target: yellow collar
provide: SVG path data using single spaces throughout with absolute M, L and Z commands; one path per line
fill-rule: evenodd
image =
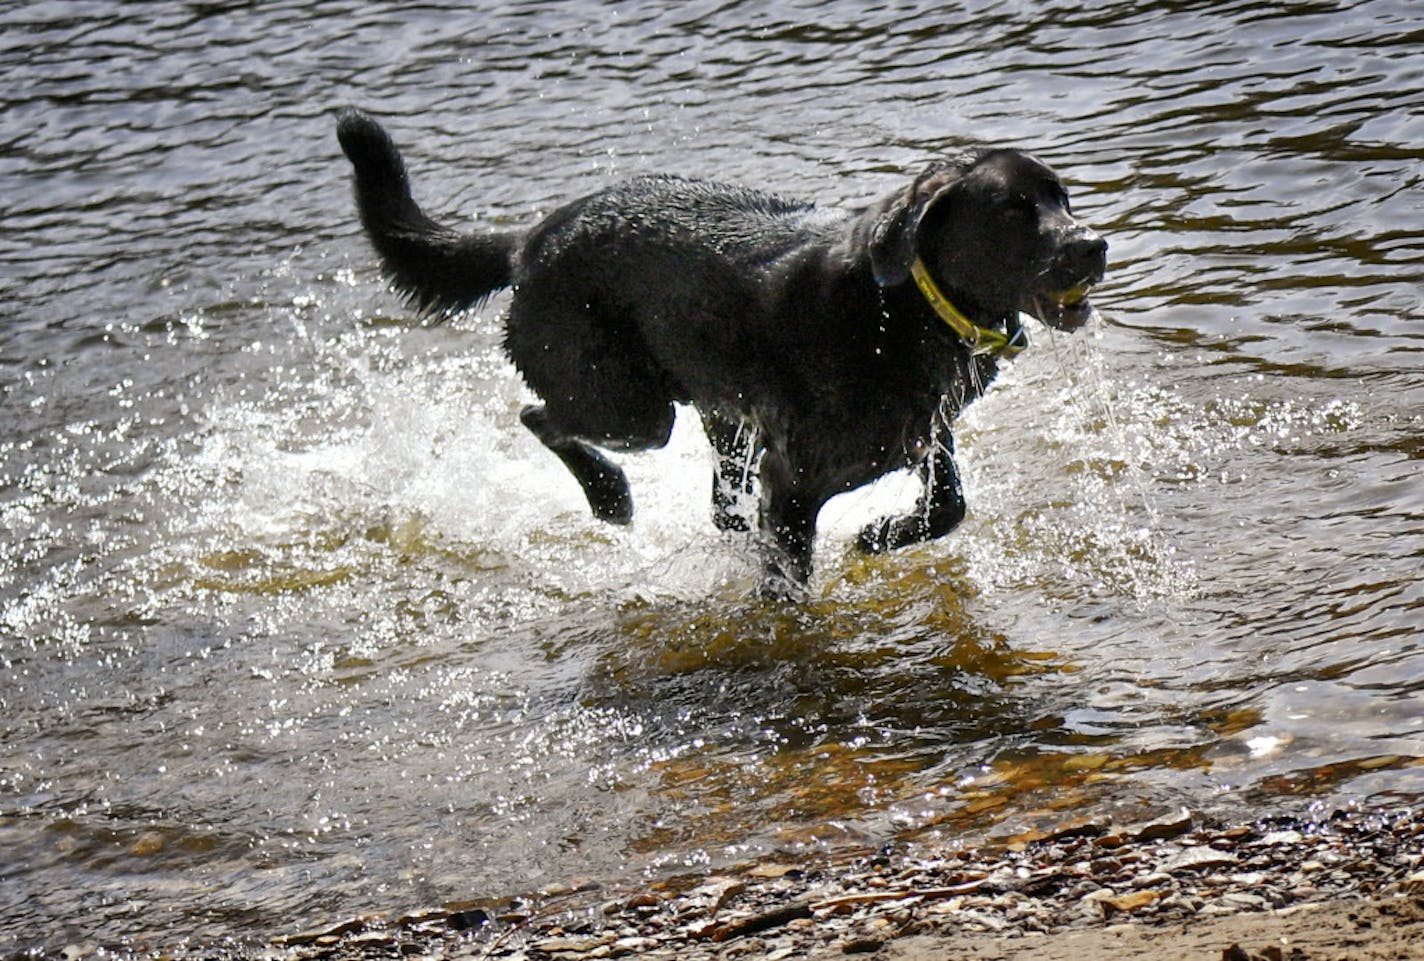
M 973 353 L 1010 357 L 1020 352 L 1026 345 L 1012 341 L 1004 332 L 976 325 L 948 300 L 933 280 L 921 259 L 916 257 L 911 267 L 911 272 L 918 288 L 938 316 L 971 348 Z

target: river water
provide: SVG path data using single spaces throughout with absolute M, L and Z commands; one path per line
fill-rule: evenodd
M 530 893 L 557 881 L 621 882 L 858 845 L 1013 837 L 1082 817 L 1134 820 L 1185 806 L 1223 817 L 1414 802 L 1424 795 L 1424 472 L 1424 8 L 1410 0 L 1337 3 L 666 3 L 114 2 L 0 2 L 0 671 L 0 951 L 243 942 L 352 914 Z M 903 477 L 840 498 L 828 510 L 811 598 L 793 607 L 751 601 L 747 544 L 712 530 L 706 501 L 710 459 L 688 412 L 668 450 L 626 458 L 642 513 L 628 531 L 598 526 L 565 471 L 516 422 L 524 390 L 497 348 L 500 300 L 443 328 L 410 328 L 357 229 L 333 116 L 346 103 L 378 113 L 405 148 L 421 201 L 458 225 L 526 225 L 564 200 L 636 172 L 671 171 L 852 205 L 891 190 L 926 158 L 978 141 L 1033 149 L 1070 183 L 1076 211 L 1112 242 L 1099 320 L 1075 337 L 1043 331 L 957 431 L 972 516 L 945 541 L 867 560 L 849 550 L 858 525 L 914 496 Z

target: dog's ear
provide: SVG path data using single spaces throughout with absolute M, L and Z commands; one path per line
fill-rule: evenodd
M 927 212 L 947 195 L 973 163 L 972 158 L 966 157 L 956 162 L 934 164 L 920 173 L 912 184 L 883 202 L 868 244 L 872 270 L 877 284 L 882 287 L 901 285 L 909 276 L 912 265 L 918 253 L 918 235 L 920 226 Z

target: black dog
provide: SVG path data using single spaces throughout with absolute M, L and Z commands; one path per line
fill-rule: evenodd
M 764 591 L 783 592 L 809 578 L 817 515 L 827 499 L 906 466 L 918 466 L 926 488 L 915 512 L 874 522 L 860 534 L 859 548 L 873 553 L 944 535 L 961 521 L 966 509 L 953 458 L 950 423 L 995 375 L 999 359 L 1021 349 L 1020 310 L 1058 329 L 1075 330 L 1091 313 L 1084 294 L 1104 275 L 1106 242 L 1072 217 L 1064 188 L 1048 166 L 1014 149 L 983 150 L 931 165 L 900 190 L 865 208 L 843 214 L 741 188 L 669 176 L 641 177 L 574 200 L 523 234 L 457 233 L 432 221 L 414 203 L 400 154 L 381 126 L 361 112 L 346 109 L 339 118 L 339 141 L 355 168 L 355 192 L 361 219 L 391 282 L 425 312 L 446 313 L 473 306 L 501 287 L 515 288 L 506 323 L 505 350 L 544 405 L 526 407 L 521 420 L 573 472 L 597 518 L 620 524 L 632 520 L 632 501 L 624 473 L 594 448 L 644 451 L 667 443 L 678 402 L 695 404 L 718 456 L 713 519 L 723 529 L 746 528 L 734 504 L 758 482 L 765 561 Z

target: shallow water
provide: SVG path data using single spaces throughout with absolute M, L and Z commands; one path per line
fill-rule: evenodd
M 766 854 L 919 838 L 1010 836 L 1080 816 L 1132 818 L 1183 805 L 1225 816 L 1416 799 L 1424 792 L 1422 611 L 1424 375 L 1424 12 L 1407 2 L 1252 4 L 776 4 L 346 3 L 0 3 L 0 285 L 0 667 L 0 949 L 260 938 L 351 913 L 529 892 L 554 881 L 656 877 Z M 564 470 L 517 426 L 523 388 L 497 350 L 499 301 L 444 328 L 407 329 L 356 227 L 332 112 L 348 102 L 379 112 L 406 150 L 421 200 L 456 223 L 519 224 L 611 179 L 652 169 L 726 179 L 847 205 L 887 192 L 923 159 L 977 140 L 1029 147 L 1061 169 L 1081 215 L 1112 241 L 1096 326 L 1072 339 L 1044 331 L 957 431 L 973 513 L 948 540 L 870 560 L 848 549 L 859 524 L 914 496 L 902 477 L 838 499 L 828 511 L 811 599 L 789 608 L 751 602 L 746 544 L 712 532 L 705 501 L 710 460 L 688 413 L 668 450 L 627 459 L 641 515 L 630 531 L 597 526 Z

